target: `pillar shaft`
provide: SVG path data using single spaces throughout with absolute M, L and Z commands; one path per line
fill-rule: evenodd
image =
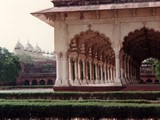
M 121 60 L 120 65 L 121 74 L 120 77 L 123 84 L 127 84 L 126 83 L 124 76 L 124 71 L 125 73 L 124 66 L 124 56 L 121 56 Z
M 110 66 L 109 63 L 107 67 L 108 79 L 109 84 L 111 82 L 111 78 L 110 75 L 111 77 L 110 72 Z
M 128 83 L 127 80 L 127 57 L 125 55 L 124 62 L 124 75 L 126 83 Z
M 69 76 L 68 75 L 69 73 L 68 73 L 68 58 L 67 58 L 67 53 L 63 53 L 63 55 L 62 55 L 62 64 L 63 66 L 62 66 L 62 69 L 63 69 L 63 76 L 62 76 L 63 78 L 62 78 L 62 83 L 63 85 L 67 85 L 68 86 L 70 83 L 69 83 Z M 62 75 L 62 74 L 61 74 Z
M 57 86 L 61 85 L 62 81 L 61 80 L 61 61 L 60 56 L 61 58 L 60 53 L 57 53 L 56 56 L 56 81 L 55 85 L 57 85 Z
M 121 84 L 120 75 L 120 58 L 119 51 L 115 51 L 115 63 L 116 71 L 116 75 L 115 84 L 119 85 L 123 85 Z
M 105 62 L 103 67 L 104 73 L 104 78 L 105 84 L 107 81 L 107 70 L 106 72 L 107 69 L 106 64 Z
M 72 85 L 73 81 L 73 70 L 72 65 L 73 67 L 72 63 L 73 65 L 72 60 L 70 57 L 68 61 L 69 63 L 69 80 Z
M 75 69 L 74 68 L 75 72 L 75 78 L 74 83 L 76 84 L 80 84 L 78 77 L 78 60 L 76 58 L 74 63 Z
M 110 65 L 110 81 L 113 82 L 113 76 L 112 65 Z
M 82 61 L 78 60 L 78 78 L 80 83 L 82 79 L 81 76 L 81 68 L 82 70 L 80 63 Z
M 103 66 L 104 65 L 100 64 L 100 69 L 101 75 L 100 73 L 101 77 L 101 81 L 100 79 L 101 83 L 104 83 L 103 74 Z
M 98 65 L 99 64 L 95 63 L 95 67 L 96 77 L 95 83 L 98 83 Z
M 92 61 L 89 62 L 90 72 L 90 80 L 92 84 L 93 82 L 93 72 Z
M 86 84 L 87 83 L 86 74 L 86 63 L 85 59 L 82 60 L 83 64 L 83 83 Z

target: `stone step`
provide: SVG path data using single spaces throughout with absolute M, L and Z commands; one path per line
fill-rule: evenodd
M 160 91 L 160 84 L 146 84 L 144 85 L 139 84 L 135 85 L 131 85 L 125 86 L 125 88 L 120 91 Z
M 125 88 L 122 86 L 54 86 L 53 89 L 55 91 L 60 91 L 75 92 L 79 91 L 84 92 L 100 92 L 115 91 L 120 91 Z

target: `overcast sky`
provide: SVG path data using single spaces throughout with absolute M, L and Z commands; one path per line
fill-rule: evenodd
M 44 9 L 49 8 L 53 6 L 51 2 L 51 0 L 0 0 L 0 47 L 4 47 L 8 49 L 9 49 L 10 52 L 13 52 L 14 47 L 19 39 L 19 41 L 25 46 L 29 40 L 33 47 L 35 47 L 37 43 L 39 47 L 43 50 L 51 52 L 53 51 L 54 28 L 45 23 L 31 15 L 30 13 L 33 12 Z

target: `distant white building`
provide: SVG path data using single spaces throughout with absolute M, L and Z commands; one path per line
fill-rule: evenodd
M 55 56 L 53 52 L 49 53 L 50 52 L 44 52 L 37 44 L 34 48 L 29 42 L 28 40 L 28 43 L 24 46 L 22 45 L 19 40 L 18 41 L 15 47 L 14 48 L 14 53 L 21 58 L 22 56 L 25 57 L 23 56 L 28 56 L 34 61 L 42 61 L 55 60 Z

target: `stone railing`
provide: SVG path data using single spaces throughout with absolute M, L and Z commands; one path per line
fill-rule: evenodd
M 160 0 L 52 0 L 52 4 L 53 2 L 54 6 L 58 7 L 63 6 L 75 6 L 86 5 L 90 5 L 105 4 L 111 4 L 126 3 L 131 3 L 146 2 L 155 2 L 160 1 Z

